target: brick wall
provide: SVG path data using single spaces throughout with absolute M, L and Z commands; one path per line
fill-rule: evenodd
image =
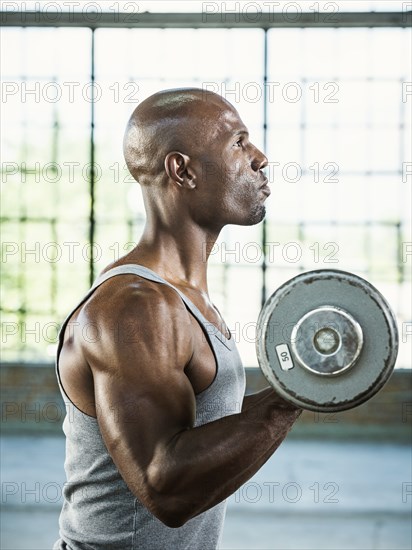
M 312 438 L 317 437 L 337 439 L 344 438 L 361 439 L 365 438 L 395 440 L 412 442 L 412 369 L 396 369 L 386 385 L 374 396 L 365 403 L 352 409 L 338 413 L 329 414 L 304 411 L 290 434 L 291 437 L 302 438 Z M 247 389 L 252 392 L 265 387 L 267 383 L 259 369 L 247 369 Z
M 334 414 L 324 414 L 305 411 L 292 430 L 290 437 L 301 438 L 365 438 L 404 441 L 412 441 L 412 370 L 401 369 L 395 371 L 385 387 L 365 404 L 350 410 Z M 65 412 L 64 404 L 59 393 L 53 365 L 32 365 L 4 364 L 0 367 L 2 395 L 2 432 L 17 434 L 44 432 L 62 435 L 61 426 Z M 268 385 L 259 369 L 246 369 L 248 392 L 255 391 Z

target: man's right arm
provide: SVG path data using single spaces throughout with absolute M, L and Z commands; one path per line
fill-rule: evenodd
M 190 317 L 181 299 L 174 291 L 163 286 L 140 289 L 136 284 L 131 292 L 117 294 L 95 314 L 103 337 L 98 348 L 91 345 L 85 348 L 85 356 L 93 372 L 97 416 L 102 435 L 109 452 L 130 490 L 154 515 L 168 526 L 177 527 L 220 502 L 233 493 L 261 467 L 281 443 L 300 413 L 300 409 L 279 407 L 274 390 L 264 390 L 258 398 L 248 400 L 248 406 L 238 413 L 195 428 L 196 402 L 194 391 L 184 369 L 192 359 L 194 348 Z

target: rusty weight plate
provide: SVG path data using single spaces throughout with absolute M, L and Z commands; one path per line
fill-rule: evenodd
M 259 316 L 256 342 L 259 364 L 267 380 L 282 397 L 303 408 L 323 412 L 334 412 L 349 409 L 359 405 L 369 399 L 383 387 L 393 370 L 398 352 L 398 334 L 395 317 L 388 303 L 379 291 L 363 278 L 347 272 L 338 270 L 317 270 L 300 274 L 284 284 L 268 299 Z

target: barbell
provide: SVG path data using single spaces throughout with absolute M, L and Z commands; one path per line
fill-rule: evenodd
M 389 378 L 394 368 L 398 350 L 398 334 L 395 317 L 388 303 L 381 293 L 366 280 L 354 274 L 338 270 L 316 270 L 299 274 L 284 284 L 271 295 L 263 307 L 258 319 L 256 344 L 258 361 L 263 373 L 276 392 L 287 401 L 305 409 L 321 412 L 338 412 L 355 407 L 368 400 L 380 390 Z

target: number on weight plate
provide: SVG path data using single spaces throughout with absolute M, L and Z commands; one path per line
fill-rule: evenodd
M 294 367 L 289 348 L 287 344 L 280 344 L 276 346 L 276 350 L 281 369 L 286 371 L 291 369 Z

